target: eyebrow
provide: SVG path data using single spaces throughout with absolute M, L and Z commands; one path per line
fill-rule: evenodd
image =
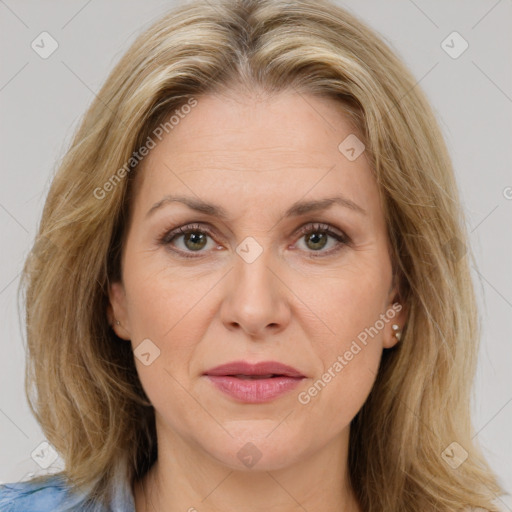
M 336 196 L 317 200 L 301 201 L 296 202 L 285 212 L 284 217 L 293 217 L 303 215 L 312 212 L 325 210 L 336 204 L 345 207 L 363 215 L 368 213 L 360 206 L 346 197 L 340 196 Z M 206 202 L 200 199 L 186 196 L 166 195 L 151 207 L 146 214 L 146 219 L 159 209 L 169 204 L 176 202 L 184 204 L 191 209 L 208 215 L 215 216 L 223 220 L 227 220 L 229 216 L 228 212 L 221 206 Z

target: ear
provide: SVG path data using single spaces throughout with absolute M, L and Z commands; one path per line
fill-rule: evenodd
M 398 331 L 403 335 L 404 328 L 408 315 L 408 308 L 401 298 L 397 287 L 394 287 L 389 294 L 389 300 L 385 314 L 387 320 L 385 326 L 383 340 L 383 348 L 392 348 L 400 342 L 395 335 L 396 331 L 393 329 L 393 325 L 398 325 L 399 329 Z
M 121 282 L 112 282 L 109 287 L 109 304 L 107 308 L 107 314 L 110 323 L 117 336 L 126 340 L 131 340 L 131 335 L 127 305 L 127 300 L 124 287 Z

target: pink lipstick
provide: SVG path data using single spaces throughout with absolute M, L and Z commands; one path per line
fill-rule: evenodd
M 204 374 L 218 389 L 227 395 L 243 403 L 264 403 L 275 399 L 293 389 L 306 377 L 293 367 L 274 361 L 265 361 L 254 364 L 243 361 L 234 361 L 208 370 Z

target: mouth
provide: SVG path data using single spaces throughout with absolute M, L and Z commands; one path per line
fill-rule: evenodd
M 244 361 L 235 361 L 218 366 L 206 371 L 204 374 L 211 376 L 228 376 L 240 378 L 261 378 L 265 379 L 277 377 L 281 377 L 304 378 L 305 376 L 299 371 L 291 366 L 275 361 L 264 361 L 256 363 L 251 363 Z
M 247 375 L 240 374 L 236 375 L 225 375 L 228 377 L 235 377 L 240 379 L 249 380 L 267 379 L 272 378 L 278 377 L 282 377 L 285 375 L 278 374 L 258 375 Z
M 242 361 L 235 361 L 209 370 L 203 374 L 219 391 L 238 402 L 247 403 L 262 403 L 274 400 L 292 390 L 306 377 L 293 367 L 272 361 L 253 364 Z

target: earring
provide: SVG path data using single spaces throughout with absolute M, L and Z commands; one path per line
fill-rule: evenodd
M 394 335 L 398 342 L 401 338 L 401 333 L 399 325 L 393 323 L 392 328 L 394 332 Z
M 116 325 L 120 325 L 120 323 L 117 319 L 116 321 Z

